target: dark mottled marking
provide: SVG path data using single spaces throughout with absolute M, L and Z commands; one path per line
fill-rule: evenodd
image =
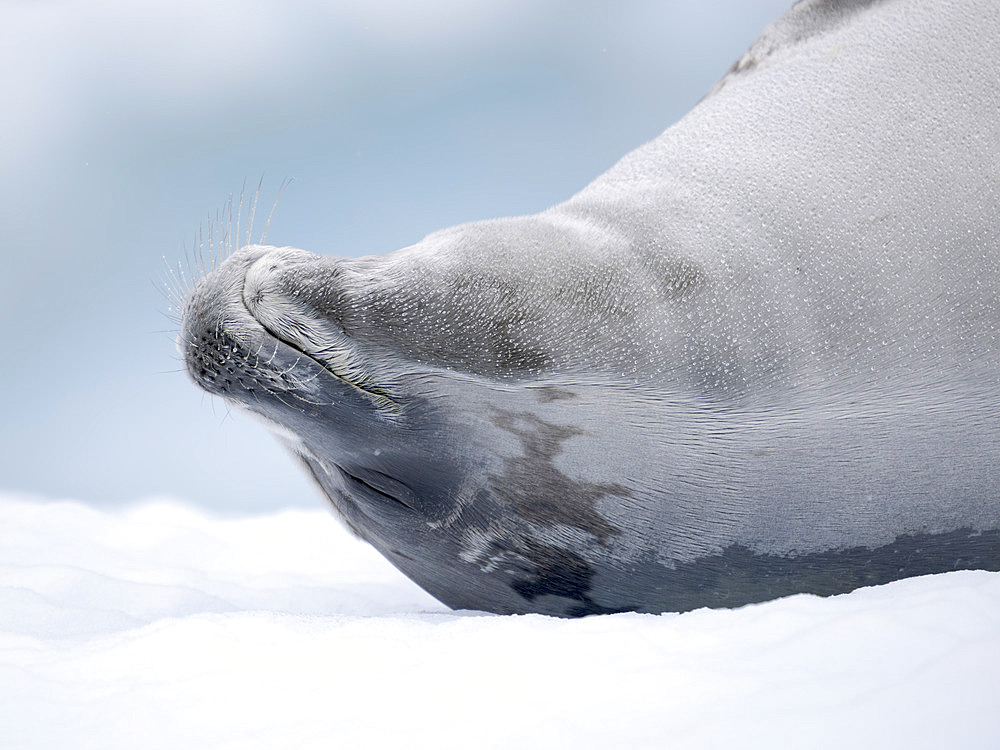
M 568 438 L 585 433 L 580 428 L 547 423 L 531 413 L 520 413 L 494 409 L 493 424 L 521 438 L 523 449 L 522 455 L 504 459 L 504 474 L 488 476 L 493 493 L 515 511 L 520 518 L 530 523 L 549 527 L 564 525 L 580 529 L 594 535 L 602 545 L 611 537 L 622 532 L 598 513 L 595 506 L 598 499 L 608 495 L 628 498 L 632 493 L 627 487 L 613 483 L 594 483 L 575 480 L 560 471 L 554 464 L 554 457 L 563 451 L 561 444 Z
M 572 617 L 621 611 L 603 607 L 590 600 L 589 593 L 594 570 L 580 556 L 566 549 L 537 543 L 529 540 L 521 554 L 531 563 L 530 578 L 514 580 L 510 587 L 528 601 L 544 596 L 555 596 L 580 602 L 579 606 L 567 608 L 566 614 Z
M 553 386 L 543 386 L 534 389 L 538 396 L 538 403 L 545 404 L 560 400 L 572 400 L 578 398 L 577 394 L 570 390 Z
M 1000 571 L 1000 531 L 975 532 L 970 529 L 961 529 L 945 533 L 902 535 L 890 544 L 877 548 L 857 547 L 791 556 L 757 554 L 739 543 L 729 546 L 720 554 L 677 565 L 671 574 L 650 570 L 658 593 L 649 599 L 656 602 L 648 611 L 685 611 L 701 607 L 733 607 L 800 593 L 808 593 L 825 596 L 843 593 L 866 586 L 879 585 L 908 577 L 971 569 Z

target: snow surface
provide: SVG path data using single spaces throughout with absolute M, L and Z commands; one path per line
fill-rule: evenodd
M 174 502 L 154 501 L 112 513 L 77 503 L 0 495 L 0 745 L 4 748 L 218 748 L 769 747 L 995 747 L 1000 731 L 1000 573 L 965 572 L 923 577 L 825 599 L 803 595 L 733 610 L 700 610 L 684 614 L 596 616 L 578 620 L 449 611 L 400 575 L 369 546 L 352 538 L 323 510 L 237 518 L 215 517 Z

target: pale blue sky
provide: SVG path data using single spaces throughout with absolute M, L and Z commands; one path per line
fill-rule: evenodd
M 282 197 L 269 232 L 270 242 L 346 256 L 392 251 L 448 224 L 538 211 L 571 195 L 621 157 L 683 116 L 789 1 L 705 0 L 701 2 L 426 2 L 312 3 L 96 0 L 89 2 L 0 2 L 0 222 L 3 231 L 0 320 L 5 359 L 0 380 L 0 489 L 111 504 L 166 494 L 225 512 L 320 503 L 301 471 L 261 427 L 201 393 L 180 373 L 166 303 L 157 290 L 165 257 L 173 261 L 232 193 L 264 176 L 264 201 L 269 204 L 283 179 L 295 178 Z

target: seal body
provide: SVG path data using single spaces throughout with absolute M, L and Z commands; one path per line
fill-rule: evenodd
M 772 26 L 692 113 L 566 202 L 537 215 L 458 226 L 389 255 L 340 260 L 288 248 L 249 246 L 234 254 L 198 284 L 186 304 L 179 344 L 195 383 L 264 418 L 299 457 L 350 528 L 436 597 L 452 607 L 572 615 L 629 610 L 655 612 L 743 604 L 798 592 L 831 594 L 914 575 L 973 568 L 1000 570 L 1000 110 L 995 60 L 1000 59 L 1000 8 L 981 0 L 829 3 L 805 1 Z

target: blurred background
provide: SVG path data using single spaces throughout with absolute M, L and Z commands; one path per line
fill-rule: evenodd
M 269 243 L 346 256 L 386 252 L 414 243 L 435 229 L 470 220 L 537 212 L 572 195 L 630 150 L 654 137 L 689 110 L 791 0 L 472 2 L 387 0 L 344 2 L 136 0 L 0 0 L 0 343 L 0 489 L 42 498 L 70 498 L 106 506 L 166 495 L 226 514 L 321 505 L 318 493 L 264 428 L 198 391 L 183 375 L 162 290 L 165 269 L 194 246 L 199 227 L 207 229 L 230 197 L 263 181 L 258 230 L 285 180 L 289 179 L 267 233 Z

